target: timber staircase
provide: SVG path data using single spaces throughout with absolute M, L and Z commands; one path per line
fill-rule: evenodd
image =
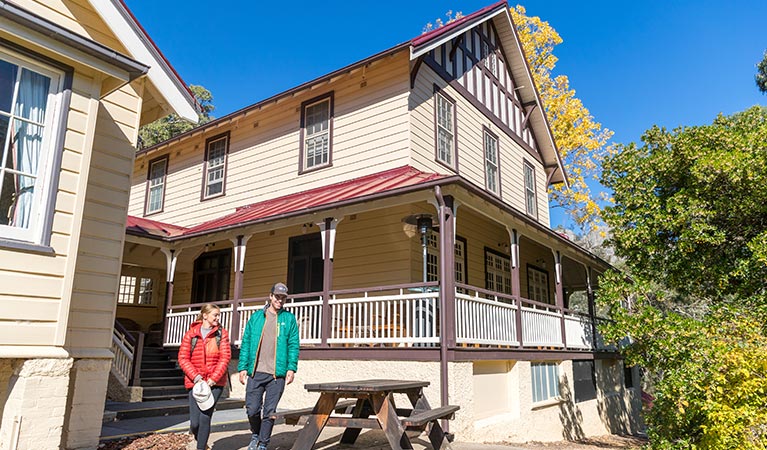
M 187 398 L 188 393 L 184 386 L 184 374 L 177 364 L 177 349 L 165 349 L 161 347 L 144 346 L 140 370 L 139 384 L 143 389 L 142 402 L 150 401 L 183 399 Z

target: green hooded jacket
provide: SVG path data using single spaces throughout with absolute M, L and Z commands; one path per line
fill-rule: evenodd
M 297 372 L 297 368 L 299 353 L 299 335 L 298 326 L 294 315 L 283 308 L 278 311 L 277 318 L 277 326 L 275 352 L 275 377 L 285 377 L 288 370 Z M 238 371 L 247 371 L 248 376 L 252 376 L 255 368 L 255 359 L 260 347 L 263 329 L 266 319 L 268 305 L 261 310 L 254 312 L 247 324 L 242 337 L 238 367 Z

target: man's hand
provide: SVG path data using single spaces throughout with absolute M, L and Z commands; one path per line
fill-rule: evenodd
M 288 370 L 285 377 L 286 381 L 286 384 L 290 384 L 294 381 L 295 373 L 294 371 L 290 370 Z
M 239 379 L 240 383 L 244 385 L 246 383 L 247 371 L 245 370 L 243 370 L 239 372 Z

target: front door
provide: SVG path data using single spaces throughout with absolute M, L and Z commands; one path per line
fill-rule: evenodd
M 323 289 L 323 274 L 324 268 L 322 246 L 320 233 L 295 237 L 289 240 L 288 285 L 291 294 L 298 294 L 310 292 L 321 292 Z
M 195 260 L 192 288 L 192 303 L 203 303 L 227 300 L 229 299 L 229 289 L 232 253 L 231 249 L 204 253 Z

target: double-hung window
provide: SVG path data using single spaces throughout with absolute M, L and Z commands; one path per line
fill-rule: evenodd
M 332 165 L 332 159 L 333 94 L 330 93 L 306 102 L 302 105 L 301 128 L 301 161 L 300 172 Z
M 511 294 L 511 263 L 509 257 L 496 253 L 486 249 L 485 256 L 485 261 L 486 289 L 495 292 Z
M 166 179 L 168 162 L 168 156 L 166 155 L 149 162 L 149 166 L 147 180 L 147 191 L 146 196 L 145 215 L 161 212 L 163 211 Z
M 542 303 L 550 303 L 548 280 L 548 274 L 547 272 L 528 265 L 527 267 L 528 293 L 528 299 Z
M 46 245 L 48 241 L 49 226 L 55 198 L 52 187 L 55 183 L 54 177 L 59 171 L 58 165 L 60 151 L 58 143 L 62 97 L 65 73 L 23 57 L 12 54 L 0 47 L 0 239 L 4 238 Z
M 229 142 L 229 133 L 225 133 L 206 140 L 205 170 L 203 192 L 203 199 L 208 199 L 224 195 L 227 157 Z
M 427 237 L 428 241 L 427 248 L 427 281 L 437 281 L 439 269 L 439 231 L 432 230 Z M 466 239 L 456 235 L 454 255 L 455 261 L 455 282 L 460 283 L 467 283 L 466 243 Z
M 485 159 L 485 173 L 486 189 L 493 194 L 500 195 L 499 161 L 498 140 L 497 136 L 486 129 L 483 132 L 484 149 Z
M 531 363 L 531 367 L 533 403 L 545 401 L 560 396 L 559 379 L 559 369 L 558 364 L 554 363 L 545 362 L 543 363 Z
M 527 214 L 534 217 L 537 217 L 537 203 L 535 181 L 535 170 L 528 162 L 524 162 L 523 166 L 524 176 L 525 202 Z
M 435 105 L 436 111 L 435 115 L 436 139 L 436 157 L 437 161 L 454 170 L 457 170 L 456 137 L 456 129 L 455 102 L 444 93 L 438 90 L 435 95 Z

